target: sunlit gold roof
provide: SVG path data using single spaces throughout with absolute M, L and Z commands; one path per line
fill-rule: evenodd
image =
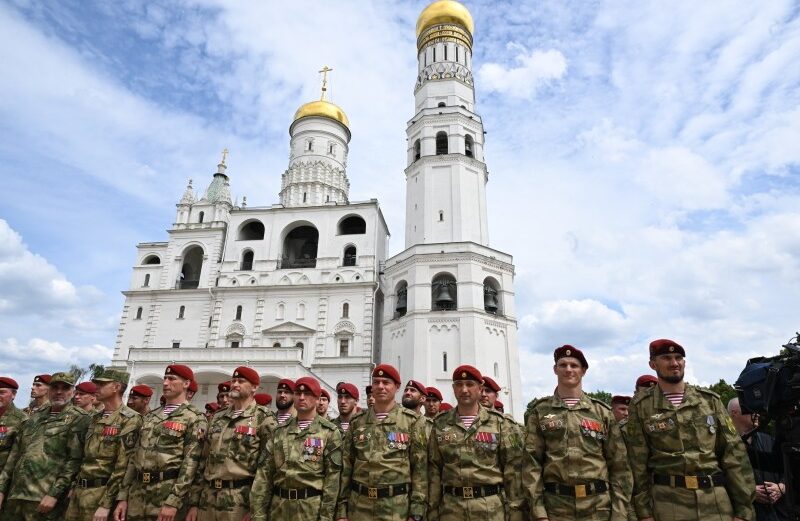
M 438 0 L 426 7 L 419 16 L 416 26 L 416 34 L 418 38 L 426 29 L 435 25 L 446 23 L 450 23 L 459 25 L 465 28 L 471 35 L 474 31 L 474 23 L 471 15 L 466 7 L 457 1 L 451 0 Z
M 316 100 L 302 105 L 296 112 L 293 121 L 295 122 L 302 118 L 314 116 L 328 118 L 337 121 L 349 129 L 349 121 L 343 110 L 338 106 L 325 100 Z

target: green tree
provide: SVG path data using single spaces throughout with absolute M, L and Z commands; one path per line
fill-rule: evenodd
M 724 379 L 720 379 L 717 383 L 707 387 L 710 390 L 714 392 L 719 395 L 724 405 L 726 405 L 733 398 L 737 397 L 737 393 L 733 386 L 727 383 Z
M 606 391 L 598 390 L 599 391 L 587 392 L 586 394 L 593 398 L 601 401 L 609 405 L 611 404 L 612 394 Z

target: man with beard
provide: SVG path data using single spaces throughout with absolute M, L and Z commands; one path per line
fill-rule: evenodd
M 0 475 L 0 517 L 3 521 L 38 520 L 54 520 L 63 518 L 68 502 L 67 493 L 80 467 L 83 451 L 83 446 L 90 417 L 87 413 L 70 404 L 74 389 L 75 378 L 72 374 L 60 372 L 52 375 L 48 391 L 49 403 L 23 424 L 6 463 Z
M 260 376 L 251 368 L 242 366 L 235 369 L 230 380 L 229 407 L 221 410 L 211 418 L 208 434 L 203 442 L 202 457 L 202 472 L 198 472 L 193 489 L 190 509 L 185 521 L 240 521 L 250 512 L 250 494 L 256 472 L 259 455 L 277 424 L 274 414 L 257 405 L 253 397 L 260 383 Z
M 402 396 L 402 406 L 408 409 L 419 413 L 421 407 L 424 403 L 427 389 L 421 382 L 414 380 L 409 380 L 407 383 Z
M 426 420 L 419 414 L 398 405 L 394 399 L 401 385 L 400 374 L 392 365 L 380 364 L 372 371 L 372 391 L 375 402 L 373 407 L 357 415 L 352 419 L 344 441 L 342 482 L 336 519 L 353 521 L 421 520 L 426 513 L 427 505 L 428 484 Z
M 275 401 L 277 412 L 277 418 L 278 424 L 284 424 L 292 417 L 296 416 L 296 411 L 293 405 L 294 387 L 294 382 L 289 379 L 282 379 L 278 382 Z
M 340 430 L 333 423 L 317 414 L 319 397 L 321 393 L 320 383 L 312 377 L 302 377 L 296 381 L 294 399 L 297 415 L 275 429 L 274 434 L 267 442 L 262 452 L 251 498 L 252 521 L 281 520 L 316 520 L 325 521 L 332 520 L 336 509 L 342 465 L 342 443 Z
M 745 449 L 725 408 L 716 394 L 711 391 L 684 383 L 685 349 L 672 340 L 662 339 L 650 343 L 650 367 L 657 372 L 657 386 L 639 392 L 631 401 L 626 431 L 630 462 L 634 479 L 633 502 L 638 518 L 644 521 L 754 520 L 753 502 L 756 487 Z
M 356 414 L 359 394 L 356 386 L 350 383 L 341 382 L 337 386 L 337 403 L 339 414 L 340 415 L 332 422 L 337 425 L 343 433 L 348 431 L 351 419 Z
M 220 410 L 228 407 L 230 402 L 229 393 L 231 389 L 231 382 L 229 381 L 218 384 L 218 393 L 216 397 L 217 402 L 219 406 Z
M 454 370 L 452 388 L 457 401 L 457 408 L 435 417 L 428 449 L 430 475 L 428 518 L 437 521 L 460 521 L 466 519 L 479 519 L 487 521 L 521 521 L 523 517 L 524 496 L 520 473 L 525 455 L 518 431 L 509 424 L 502 414 L 479 405 L 483 378 L 477 369 L 468 365 L 462 365 Z
M 173 364 L 166 367 L 162 387 L 165 404 L 144 416 L 139 438 L 133 450 L 123 484 L 117 498 L 119 502 L 114 511 L 114 521 L 164 521 L 183 520 L 188 510 L 191 488 L 198 471 L 203 441 L 207 431 L 207 422 L 202 412 L 187 401 L 187 391 L 194 378 L 191 368 L 185 365 Z
M 436 387 L 427 387 L 426 391 L 425 410 L 425 416 L 432 419 L 438 414 L 443 398 L 441 393 Z
M 0 377 L 0 471 L 2 471 L 7 460 L 14 442 L 23 422 L 27 419 L 27 416 L 14 405 L 14 401 L 19 386 L 15 380 L 9 377 Z
M 92 415 L 87 432 L 82 463 L 71 495 L 66 517 L 66 521 L 104 520 L 108 519 L 126 472 L 130 455 L 136 443 L 143 418 L 133 410 L 122 404 L 122 397 L 130 376 L 124 369 L 106 368 L 93 379 L 97 401 L 103 405 L 103 412 Z
M 153 390 L 149 387 L 145 385 L 137 385 L 132 387 L 128 397 L 127 406 L 143 416 L 149 412 L 149 403 L 153 393 Z
M 73 405 L 89 413 L 95 411 L 95 397 L 96 387 L 94 383 L 90 381 L 82 382 L 76 386 L 72 402 Z
M 327 390 L 321 388 L 321 393 L 318 401 L 317 410 L 317 414 L 323 418 L 328 419 L 328 411 L 330 403 L 330 395 Z
M 32 384 L 30 396 L 31 400 L 28 407 L 26 407 L 22 410 L 29 416 L 48 405 L 48 398 L 49 386 L 51 379 L 51 375 L 47 374 L 44 374 L 35 376 Z

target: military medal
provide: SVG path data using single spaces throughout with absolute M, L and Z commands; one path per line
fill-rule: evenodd
M 120 431 L 120 426 L 116 425 L 111 425 L 109 426 L 105 426 L 101 432 L 101 436 L 107 441 L 118 435 Z
M 716 430 L 716 425 L 715 427 L 716 422 L 714 417 L 712 415 L 708 415 L 707 418 L 707 423 L 709 427 L 709 433 L 714 434 Z
M 2 440 L 7 436 L 8 428 L 5 426 L 0 426 L 0 440 Z

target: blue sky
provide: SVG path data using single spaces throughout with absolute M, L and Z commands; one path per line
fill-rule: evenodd
M 635 377 L 646 371 L 646 346 L 651 338 L 671 337 L 688 347 L 688 377 L 699 384 L 735 378 L 747 357 L 773 352 L 799 328 L 795 303 L 800 273 L 800 6 L 795 2 L 545 2 L 466 2 L 476 21 L 474 68 L 478 110 L 485 122 L 491 245 L 515 255 L 520 350 L 526 397 L 550 393 L 555 379 L 546 370 L 554 347 L 568 342 L 586 349 L 591 365 L 585 386 L 629 393 Z M 353 201 L 378 197 L 390 227 L 392 254 L 403 246 L 405 123 L 412 115 L 416 67 L 414 23 L 427 2 L 231 2 L 188 0 L 177 2 L 16 1 L 0 4 L 0 25 L 7 43 L 0 50 L 4 70 L 0 88 L 0 332 L 0 372 L 18 377 L 25 387 L 35 372 L 109 359 L 137 242 L 163 240 L 188 177 L 201 189 L 209 182 L 223 148 L 230 148 L 229 169 L 233 194 L 255 206 L 275 203 L 288 156 L 288 126 L 298 105 L 317 97 L 321 65 L 332 66 L 331 98 L 348 112 L 353 134 L 348 169 Z

